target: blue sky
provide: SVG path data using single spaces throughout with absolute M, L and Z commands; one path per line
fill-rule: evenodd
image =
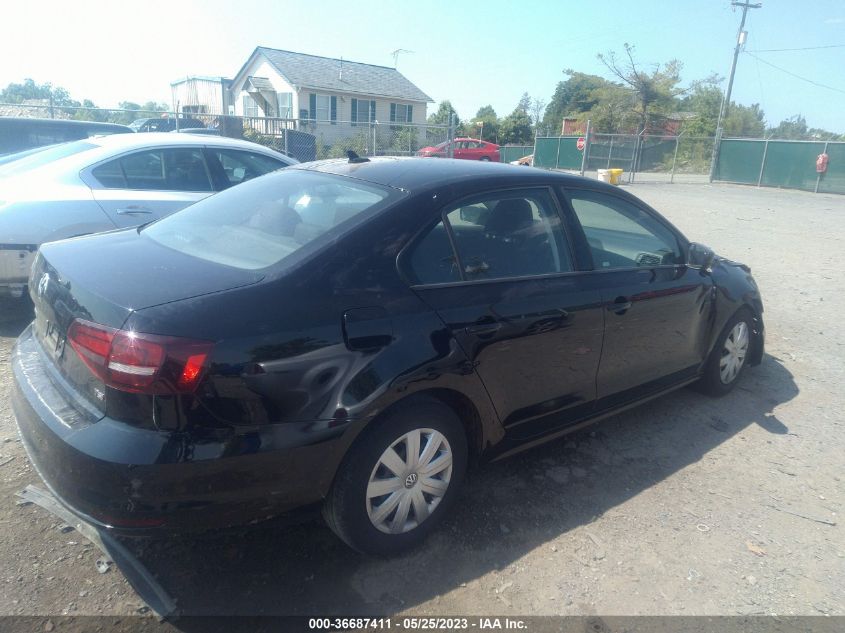
M 257 45 L 393 66 L 392 50 L 403 48 L 414 52 L 400 55 L 397 68 L 438 102 L 448 97 L 464 119 L 473 116 L 480 105 L 491 104 L 500 116 L 512 111 L 523 91 L 548 102 L 565 68 L 608 76 L 595 54 L 621 49 L 625 41 L 636 46 L 638 59 L 646 66 L 676 58 L 683 62 L 685 83 L 715 72 L 727 77 L 741 12 L 732 9 L 729 0 L 698 0 L 605 2 L 466 0 L 414 2 L 349 1 L 215 0 L 129 3 L 76 0 L 72 2 L 48 0 L 37 3 L 37 11 L 25 2 L 7 3 L 0 29 L 0 86 L 28 77 L 66 87 L 76 99 L 89 98 L 105 108 L 121 101 L 169 100 L 169 81 L 191 74 L 232 76 Z M 845 133 L 845 47 L 812 50 L 759 53 L 758 58 L 839 91 L 818 87 L 773 68 L 746 54 L 740 56 L 733 97 L 739 104 L 761 103 L 770 125 L 794 114 L 804 114 L 809 125 Z M 763 8 L 749 11 L 747 50 L 845 45 L 845 0 L 763 0 Z

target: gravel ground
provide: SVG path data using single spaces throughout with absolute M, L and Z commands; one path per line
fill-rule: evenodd
M 506 461 L 487 466 L 471 476 L 455 517 L 421 548 L 393 560 L 364 558 L 344 548 L 319 521 L 292 527 L 271 523 L 245 531 L 130 544 L 188 614 L 519 614 L 626 615 L 845 614 L 845 541 L 841 515 L 845 492 L 843 353 L 843 273 L 843 197 L 724 185 L 635 185 L 629 189 L 663 212 L 689 236 L 752 266 L 766 303 L 767 357 L 728 398 L 716 400 L 683 390 Z M 0 305 L 0 615 L 129 614 L 143 612 L 143 604 L 116 567 L 101 575 L 94 566 L 100 553 L 75 531 L 63 533 L 57 520 L 37 506 L 19 507 L 13 494 L 29 483 L 40 483 L 19 443 L 8 399 L 10 348 L 29 316 L 5 302 Z

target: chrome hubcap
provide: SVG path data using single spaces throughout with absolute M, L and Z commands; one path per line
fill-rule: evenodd
M 442 434 L 432 429 L 423 428 L 414 430 L 402 436 L 383 452 L 371 474 L 366 493 L 366 501 L 368 516 L 375 527 L 384 533 L 396 534 L 410 531 L 427 519 L 441 501 L 448 488 L 452 472 L 452 453 L 449 443 Z
M 749 332 L 747 324 L 743 321 L 739 321 L 732 329 L 725 341 L 720 361 L 720 379 L 723 384 L 730 384 L 738 375 L 743 365 L 748 350 L 749 342 Z

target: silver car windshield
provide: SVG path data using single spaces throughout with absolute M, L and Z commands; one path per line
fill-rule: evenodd
M 384 206 L 392 190 L 346 178 L 302 170 L 287 170 L 267 175 L 212 196 L 143 229 L 142 234 L 165 246 L 195 257 L 241 269 L 256 270 L 274 265 L 324 236 L 335 236 L 367 214 Z
M 57 160 L 95 148 L 99 146 L 86 140 L 82 140 L 48 146 L 42 150 L 34 152 L 28 151 L 20 153 L 25 155 L 18 159 L 7 162 L 0 166 L 0 177 L 3 177 L 25 172 Z M 15 155 L 3 158 L 10 159 Z

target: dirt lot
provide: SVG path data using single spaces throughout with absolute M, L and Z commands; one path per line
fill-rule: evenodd
M 135 542 L 132 546 L 186 613 L 201 614 L 683 614 L 845 614 L 845 537 L 842 513 L 845 496 L 845 421 L 843 294 L 845 197 L 731 186 L 639 184 L 629 189 L 662 211 L 688 235 L 752 266 L 766 302 L 767 357 L 730 396 L 718 401 L 684 390 L 512 459 L 486 467 L 471 477 L 456 516 L 422 548 L 392 560 L 366 559 L 348 550 L 319 522 L 290 527 L 273 524 L 196 539 Z M 76 532 L 61 533 L 57 520 L 37 506 L 17 507 L 14 492 L 38 480 L 18 440 L 8 399 L 10 349 L 27 318 L 4 303 L 0 308 L 0 615 L 133 614 L 143 605 L 117 568 L 100 575 L 94 566 L 99 553 Z

